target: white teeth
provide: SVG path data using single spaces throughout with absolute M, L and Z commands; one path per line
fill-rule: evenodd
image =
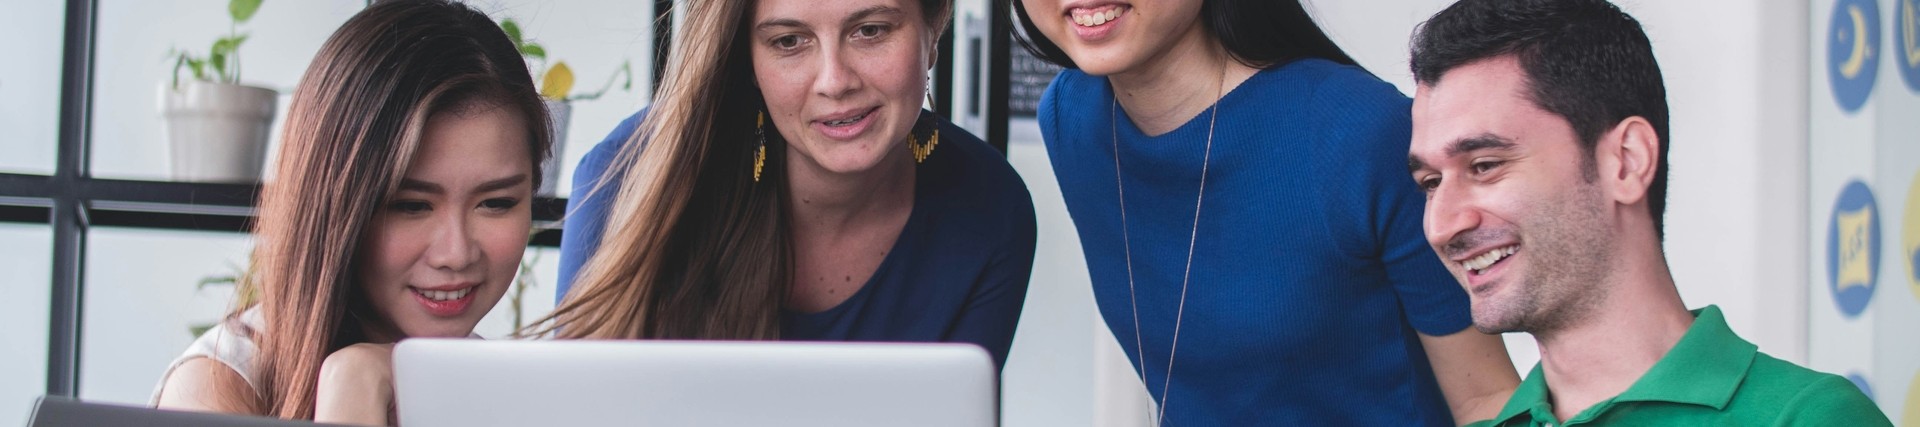
M 446 301 L 458 299 L 465 297 L 475 289 L 474 287 L 463 288 L 463 289 L 447 291 L 433 290 L 416 289 L 417 292 L 431 300 L 438 301 Z
M 866 116 L 866 114 L 861 114 L 861 115 L 843 120 L 833 121 L 825 121 L 824 124 L 831 126 L 843 126 L 858 122 Z
M 1517 246 L 1506 246 L 1508 247 L 1498 248 L 1487 252 L 1462 262 L 1461 265 L 1472 272 L 1477 274 L 1482 270 L 1512 254 L 1517 250 Z
M 1075 14 L 1071 16 L 1072 20 L 1078 25 L 1086 27 L 1092 27 L 1102 25 L 1115 19 L 1122 13 L 1118 7 L 1101 12 L 1097 12 L 1081 14 Z

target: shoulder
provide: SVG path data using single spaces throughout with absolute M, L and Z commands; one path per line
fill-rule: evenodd
M 576 181 L 581 178 L 580 173 L 590 170 L 596 174 L 605 169 L 607 165 L 638 131 L 648 112 L 649 108 L 644 108 L 620 122 L 603 140 L 599 142 L 582 157 L 581 166 L 576 173 Z
M 1108 87 L 1105 78 L 1089 75 L 1077 69 L 1066 69 L 1055 75 L 1043 93 L 1037 107 L 1036 116 L 1044 136 L 1050 143 L 1059 126 L 1087 122 L 1085 117 L 1079 117 L 1096 110 L 1091 105 L 1106 105 Z
M 951 216 L 958 213 L 982 221 L 988 230 L 1004 230 L 1032 235 L 1035 211 L 1029 191 L 1024 181 L 1008 162 L 1004 154 L 968 132 L 941 118 L 941 141 L 923 167 L 929 167 L 928 173 L 921 175 L 923 179 L 931 179 L 924 200 L 938 207 L 940 212 L 949 219 L 962 219 Z
M 158 408 L 208 411 L 244 414 L 257 414 L 261 412 L 256 402 L 257 390 L 228 364 L 206 357 L 193 357 L 181 362 L 169 372 L 154 400 L 153 405 Z
M 1811 423 L 1829 425 L 1889 425 L 1886 416 L 1873 401 L 1858 389 L 1852 382 L 1841 376 L 1819 372 L 1762 354 L 1756 357 L 1755 363 L 1743 388 L 1755 386 L 1754 392 L 1763 394 L 1771 400 L 1767 406 L 1779 411 L 1778 425 L 1791 425 Z M 1770 387 L 1776 392 L 1766 392 Z

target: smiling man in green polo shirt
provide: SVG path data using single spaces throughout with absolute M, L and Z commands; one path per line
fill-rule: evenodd
M 1529 332 L 1538 339 L 1542 359 L 1496 417 L 1478 425 L 1890 425 L 1884 414 L 1847 380 L 1772 358 L 1731 332 L 1717 306 L 1687 311 L 1676 289 L 1661 248 L 1668 134 L 1665 89 L 1647 37 L 1633 18 L 1602 0 L 1463 0 L 1434 16 L 1414 36 L 1412 66 L 1417 82 L 1409 163 L 1411 176 L 1428 194 L 1424 223 L 1429 242 L 1470 295 L 1474 325 L 1485 333 Z

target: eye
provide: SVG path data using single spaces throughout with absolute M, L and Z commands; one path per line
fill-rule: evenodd
M 424 201 L 414 200 L 399 200 L 388 203 L 388 211 L 403 214 L 423 214 L 432 210 L 432 205 Z
M 803 41 L 800 36 L 790 34 L 776 37 L 769 40 L 768 45 L 776 50 L 789 51 L 799 48 Z
M 1506 162 L 1495 160 L 1482 160 L 1476 161 L 1470 165 L 1475 173 L 1485 173 L 1504 164 Z
M 1417 179 L 1418 186 L 1425 192 L 1430 193 L 1436 190 L 1442 180 L 1437 176 L 1429 176 L 1427 177 Z
M 520 200 L 512 198 L 495 198 L 485 200 L 480 203 L 479 208 L 491 211 L 500 212 L 509 211 L 518 205 Z
M 881 24 L 868 24 L 857 27 L 854 32 L 854 36 L 857 38 L 871 39 L 880 37 L 886 34 L 890 28 Z

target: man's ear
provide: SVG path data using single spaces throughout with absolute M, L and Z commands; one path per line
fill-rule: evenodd
M 1645 202 L 1650 187 L 1656 175 L 1661 153 L 1660 148 L 1663 143 L 1649 122 L 1644 117 L 1634 116 L 1622 121 L 1603 135 L 1595 148 L 1596 163 L 1598 179 L 1610 198 L 1623 205 L 1632 205 Z

